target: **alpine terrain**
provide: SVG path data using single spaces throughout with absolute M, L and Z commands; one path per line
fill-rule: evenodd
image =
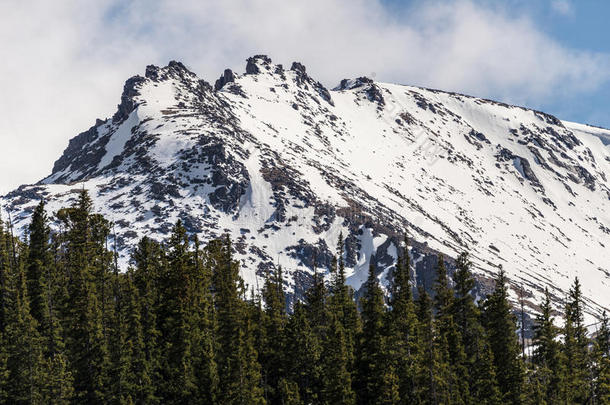
M 610 303 L 610 131 L 560 120 L 542 112 L 454 93 L 374 81 L 365 77 L 343 80 L 332 90 L 309 76 L 304 65 L 294 62 L 289 69 L 260 55 L 248 58 L 245 73 L 239 74 L 227 69 L 213 85 L 201 79 L 181 63 L 172 61 L 166 67 L 148 66 L 144 75 L 127 79 L 116 113 L 73 138 L 48 177 L 33 185 L 25 185 L 1 198 L 3 219 L 10 215 L 18 234 L 25 235 L 32 211 L 43 198 L 50 214 L 74 202 L 83 188 L 90 192 L 95 209 L 113 222 L 123 267 L 128 266 L 130 252 L 143 235 L 163 240 L 179 218 L 189 232 L 204 240 L 229 234 L 244 278 L 250 288 L 262 289 L 261 276 L 281 265 L 288 289 L 298 295 L 309 285 L 314 268 L 328 272 L 339 238 L 343 234 L 349 284 L 358 290 L 366 280 L 370 262 L 374 263 L 384 289 L 405 234 L 409 237 L 413 281 L 430 288 L 439 252 L 443 254 L 452 273 L 455 259 L 463 250 L 471 253 L 479 297 L 490 290 L 492 278 L 501 266 L 506 272 L 515 304 L 522 292 L 528 311 L 536 311 L 546 286 L 557 306 L 565 297 L 576 276 L 581 282 L 589 321 Z

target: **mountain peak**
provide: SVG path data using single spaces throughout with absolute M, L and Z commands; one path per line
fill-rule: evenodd
M 246 280 L 251 286 L 265 273 L 279 264 L 302 281 L 312 272 L 312 254 L 316 255 L 320 268 L 330 265 L 339 234 L 344 233 L 349 282 L 357 290 L 366 278 L 370 262 L 376 265 L 383 286 L 401 248 L 402 232 L 410 231 L 413 280 L 430 285 L 438 253 L 454 258 L 463 250 L 471 251 L 481 295 L 485 290 L 486 281 L 502 264 L 515 287 L 523 285 L 536 302 L 547 285 L 556 297 L 562 297 L 576 274 L 582 279 L 585 295 L 592 298 L 590 311 L 610 306 L 605 290 L 610 270 L 605 252 L 610 244 L 610 149 L 601 142 L 608 135 L 597 129 L 564 122 L 541 112 L 453 93 L 376 82 L 366 77 L 344 80 L 331 92 L 308 74 L 304 65 L 295 61 L 287 71 L 262 54 L 247 59 L 245 75 L 226 69 L 213 87 L 177 61 L 164 67 L 148 66 L 144 75 L 127 79 L 116 114 L 72 139 L 50 176 L 37 185 L 22 187 L 1 200 L 15 216 L 17 227 L 25 230 L 27 214 L 42 196 L 52 211 L 70 204 L 74 181 L 89 189 L 97 209 L 116 222 L 123 261 L 142 235 L 163 239 L 179 218 L 191 232 L 206 240 L 227 233 L 233 238 Z
M 265 70 L 271 70 L 272 66 L 272 60 L 266 55 L 255 55 L 247 59 L 246 74 L 256 74 L 260 73 Z

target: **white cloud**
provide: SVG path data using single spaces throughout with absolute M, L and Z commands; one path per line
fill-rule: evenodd
M 164 64 L 171 59 L 181 60 L 206 80 L 213 82 L 225 66 L 243 72 L 246 57 L 259 53 L 269 54 L 275 62 L 288 64 L 294 60 L 302 61 L 312 75 L 329 85 L 335 85 L 341 78 L 375 73 L 378 80 L 420 85 L 501 98 L 516 103 L 539 103 L 574 92 L 586 92 L 607 81 L 610 75 L 609 56 L 565 48 L 541 32 L 528 17 L 514 18 L 500 8 L 483 8 L 470 1 L 422 3 L 398 17 L 373 0 L 313 0 L 302 2 L 279 0 L 235 1 L 187 0 L 179 2 L 167 0 L 101 0 L 89 2 L 70 0 L 55 2 L 40 0 L 27 2 L 0 2 L 0 43 L 4 61 L 0 66 L 0 110 L 4 113 L 0 123 L 0 194 L 22 183 L 35 181 L 46 175 L 70 138 L 92 125 L 95 119 L 111 115 L 119 99 L 123 81 L 133 74 L 142 73 L 147 63 Z
M 551 8 L 556 12 L 562 15 L 570 15 L 572 12 L 572 4 L 567 0 L 553 0 L 551 3 Z

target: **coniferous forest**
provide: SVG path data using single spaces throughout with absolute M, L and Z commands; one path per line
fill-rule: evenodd
M 241 279 L 229 238 L 202 242 L 189 236 L 180 221 L 162 244 L 143 237 L 133 254 L 131 268 L 120 272 L 118 268 L 111 223 L 92 211 L 91 201 L 84 190 L 75 205 L 53 213 L 61 225 L 52 233 L 42 201 L 32 214 L 27 240 L 16 239 L 9 220 L 0 223 L 0 402 L 10 404 L 361 404 L 610 404 L 610 329 L 604 313 L 596 335 L 590 338 L 584 325 L 580 285 L 576 279 L 560 315 L 553 310 L 548 290 L 535 319 L 531 351 L 525 356 L 503 271 L 496 276 L 494 292 L 476 301 L 471 294 L 474 284 L 467 252 L 458 256 L 452 280 L 440 257 L 432 295 L 420 288 L 414 295 L 409 277 L 409 256 L 403 250 L 391 275 L 390 295 L 382 291 L 373 267 L 358 302 L 346 282 L 343 246 L 338 246 L 328 282 L 317 272 L 303 299 L 287 306 L 281 269 L 267 276 L 259 295 L 248 288 Z

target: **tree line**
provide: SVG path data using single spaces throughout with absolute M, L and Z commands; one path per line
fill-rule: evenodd
M 517 320 L 510 303 L 506 276 L 500 270 L 491 294 L 476 300 L 472 293 L 474 281 L 467 252 L 457 257 L 454 275 L 449 278 L 443 258 L 439 257 L 432 294 L 420 287 L 414 295 L 406 238 L 390 276 L 389 295 L 383 292 L 373 265 L 358 301 L 347 284 L 341 237 L 327 278 L 315 270 L 310 289 L 288 309 L 281 267 L 267 274 L 261 293 L 249 291 L 240 276 L 229 237 L 202 242 L 190 236 L 179 221 L 163 244 L 144 237 L 133 252 L 130 269 L 119 272 L 116 252 L 109 248 L 113 226 L 93 210 L 87 191 L 82 191 L 73 206 L 56 212 L 60 230 L 51 232 L 43 201 L 33 212 L 26 242 L 14 237 L 10 223 L 0 221 L 0 403 L 19 404 L 347 404 L 610 404 L 610 330 L 604 313 L 597 335 L 589 338 L 583 320 L 583 306 L 580 285 L 576 278 L 563 309 L 563 327 L 556 327 L 548 290 L 535 320 L 531 356 L 525 355 L 517 333 Z

